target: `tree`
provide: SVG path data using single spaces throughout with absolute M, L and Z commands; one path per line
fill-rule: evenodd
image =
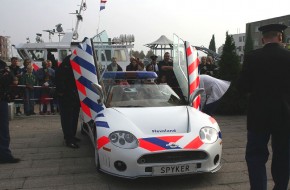
M 244 114 L 246 110 L 246 97 L 237 91 L 236 86 L 236 81 L 239 73 L 241 69 L 241 64 L 240 64 L 238 55 L 236 53 L 236 47 L 232 36 L 227 34 L 229 33 L 227 31 L 226 35 L 226 39 L 225 44 L 223 48 L 223 52 L 221 56 L 221 58 L 219 62 L 219 78 L 223 80 L 230 81 L 231 81 L 231 84 L 228 90 L 220 101 L 221 101 L 217 111 L 217 113 L 222 114 Z
M 142 49 L 140 53 L 139 52 L 139 57 L 140 59 L 144 59 L 145 57 L 144 51 Z
M 212 38 L 209 45 L 209 49 L 215 52 L 216 52 L 215 40 L 215 36 L 213 35 L 212 34 Z
M 134 58 L 139 58 L 140 54 L 139 51 L 137 51 L 131 50 L 130 53 L 130 55 L 136 57 Z
M 244 53 L 246 53 L 254 49 L 253 46 L 253 42 L 251 34 L 251 24 L 248 24 L 247 30 L 246 33 L 246 37 L 245 46 Z
M 153 54 L 154 56 L 154 53 L 151 49 L 147 52 L 146 57 L 146 58 L 150 58 Z

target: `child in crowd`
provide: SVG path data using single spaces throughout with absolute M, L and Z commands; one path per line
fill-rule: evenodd
M 36 77 L 33 72 L 33 67 L 30 65 L 28 65 L 27 68 L 27 72 L 23 75 L 21 79 L 21 83 L 22 85 L 26 85 L 24 96 L 24 109 L 25 115 L 29 116 L 30 115 L 35 115 L 34 108 L 34 86 L 37 86 L 38 84 L 37 78 Z
M 48 62 L 49 61 L 43 61 L 42 64 L 42 68 L 41 68 L 37 71 L 37 75 L 39 82 L 39 84 L 43 87 L 41 88 L 40 103 L 40 114 L 43 115 L 46 113 L 48 115 L 52 114 L 51 113 L 50 96 L 50 87 L 54 86 L 54 80 L 55 74 L 54 70 L 49 67 Z M 44 107 L 47 106 L 45 111 Z

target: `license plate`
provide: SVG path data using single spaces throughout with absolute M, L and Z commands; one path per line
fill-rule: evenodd
M 185 164 L 183 165 L 179 165 L 165 166 L 161 166 L 153 167 L 153 175 L 166 175 L 179 174 L 183 174 L 196 172 L 196 164 Z

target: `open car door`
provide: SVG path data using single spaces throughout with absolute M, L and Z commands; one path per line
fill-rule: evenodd
M 176 35 L 174 34 L 173 54 L 174 60 L 173 69 L 185 100 L 191 105 L 196 108 L 199 109 L 200 103 L 200 96 L 198 95 L 200 92 L 199 85 L 199 81 L 198 68 L 199 60 L 197 56 L 197 50 L 193 47 L 187 42 L 184 41 Z

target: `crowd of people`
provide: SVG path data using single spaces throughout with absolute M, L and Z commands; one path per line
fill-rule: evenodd
M 55 71 L 51 67 L 53 63 L 49 60 L 42 61 L 42 67 L 35 71 L 32 64 L 29 59 L 24 59 L 23 64 L 23 69 L 19 65 L 19 61 L 17 57 L 11 57 L 11 64 L 8 68 L 13 76 L 13 82 L 9 91 L 9 98 L 15 102 L 16 114 L 18 116 L 24 114 L 27 116 L 36 114 L 34 109 L 35 105 L 35 102 L 39 103 L 39 115 L 49 114 L 47 115 L 54 114 L 58 110 L 57 107 L 56 100 L 54 99 L 55 77 Z M 21 110 L 21 106 L 23 103 L 23 113 Z

